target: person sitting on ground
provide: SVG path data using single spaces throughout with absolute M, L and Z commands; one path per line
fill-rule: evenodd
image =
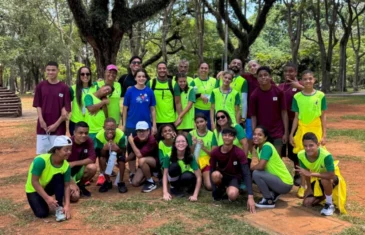
M 72 178 L 70 186 L 71 192 L 71 202 L 77 202 L 81 196 L 90 197 L 91 193 L 85 188 L 85 183 L 92 179 L 96 173 L 97 167 L 95 163 L 96 157 L 93 141 L 88 135 L 89 130 L 89 126 L 86 122 L 80 121 L 75 124 L 73 136 L 71 137 L 72 143 L 73 141 L 71 154 L 68 159 L 68 162 L 71 168 L 71 176 Z
M 118 191 L 121 193 L 126 193 L 128 190 L 123 180 L 125 167 L 126 138 L 123 131 L 117 128 L 117 122 L 112 118 L 106 118 L 104 125 L 104 129 L 98 132 L 96 136 L 96 141 L 97 143 L 95 147 L 97 156 L 101 157 L 99 159 L 100 169 L 101 175 L 98 177 L 105 177 L 105 180 L 99 189 L 99 192 L 103 193 L 109 191 L 107 190 L 112 189 L 112 182 L 109 175 L 105 174 L 106 164 L 112 151 L 117 153 L 117 161 L 119 169 L 119 174 Z M 100 181 L 100 179 L 97 180 Z
M 55 210 L 56 221 L 63 221 L 71 218 L 70 207 L 70 191 L 71 169 L 67 160 L 71 153 L 72 143 L 71 139 L 66 136 L 57 136 L 55 139 L 52 147 L 48 153 L 39 155 L 34 159 L 29 168 L 27 181 L 25 187 L 28 202 L 35 216 L 39 218 L 46 218 L 49 214 L 50 210 Z
M 240 184 L 242 180 L 245 182 L 248 194 L 247 207 L 251 213 L 255 213 L 255 204 L 253 196 L 251 176 L 250 170 L 245 152 L 240 148 L 233 144 L 235 137 L 236 139 L 237 131 L 231 127 L 227 127 L 222 130 L 223 145 L 216 148 L 211 152 L 210 167 L 211 182 L 213 190 L 212 195 L 214 200 L 218 201 L 226 198 L 227 196 L 230 201 L 235 201 L 239 195 Z
M 190 201 L 197 201 L 199 192 L 201 187 L 201 173 L 193 155 L 191 153 L 188 143 L 188 141 L 185 135 L 179 134 L 175 139 L 171 152 L 171 156 L 165 158 L 162 164 L 163 170 L 163 199 L 168 201 L 172 199 L 171 195 L 168 191 L 168 181 L 170 184 L 170 189 L 173 189 L 175 195 L 184 196 L 186 193 L 191 195 L 189 198 Z
M 279 154 L 274 146 L 270 141 L 272 141 L 267 129 L 262 126 L 257 126 L 254 131 L 253 138 L 254 150 L 252 150 L 253 156 L 257 155 L 259 162 L 255 165 L 251 167 L 251 171 L 253 171 L 252 177 L 259 189 L 263 196 L 260 202 L 256 203 L 256 207 L 261 208 L 274 208 L 276 202 L 279 198 L 281 194 L 285 194 L 289 193 L 293 186 L 293 179 L 285 164 L 282 160 Z
M 158 152 L 158 146 L 157 142 L 155 138 L 151 133 L 148 123 L 144 121 L 139 121 L 136 125 L 136 134 L 135 138 L 131 133 L 128 137 L 128 141 L 131 147 L 132 151 L 128 155 L 127 162 L 135 160 L 137 157 L 138 163 L 138 168 L 132 180 L 132 186 L 138 187 L 144 182 L 145 182 L 141 192 L 150 192 L 156 189 L 157 186 L 152 177 L 152 174 L 156 174 L 158 176 L 159 165 Z
M 317 137 L 314 133 L 310 132 L 303 135 L 303 143 L 304 149 L 298 153 L 299 163 L 300 167 L 295 170 L 305 177 L 305 181 L 307 187 L 304 194 L 303 205 L 307 207 L 313 206 L 321 202 L 325 198 L 326 202 L 323 209 L 321 211 L 322 215 L 330 216 L 334 213 L 335 209 L 332 198 L 333 189 L 338 183 L 338 178 L 335 174 L 335 170 L 334 161 L 332 155 L 328 151 L 321 147 Z M 322 196 L 316 197 L 315 186 L 317 179 L 318 181 L 320 190 L 323 191 Z
M 197 143 L 201 143 L 201 148 L 199 156 L 193 156 L 196 158 L 203 177 L 203 182 L 206 189 L 210 191 L 212 188 L 210 180 L 210 167 L 209 163 L 210 159 L 210 155 L 213 148 L 217 147 L 217 141 L 212 131 L 208 130 L 207 125 L 207 118 L 203 113 L 198 113 L 195 118 L 196 129 L 189 132 L 188 137 L 187 135 L 188 142 L 192 152 L 194 153 Z

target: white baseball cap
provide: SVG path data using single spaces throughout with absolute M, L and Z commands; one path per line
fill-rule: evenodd
M 57 136 L 54 141 L 52 148 L 52 149 L 56 147 L 72 146 L 70 145 L 72 145 L 72 141 L 68 136 L 62 135 L 61 136 Z
M 148 130 L 149 128 L 149 124 L 147 122 L 143 121 L 139 121 L 136 125 L 136 130 Z

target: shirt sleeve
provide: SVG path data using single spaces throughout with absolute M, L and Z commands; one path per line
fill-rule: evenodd
M 64 104 L 64 108 L 65 108 L 67 112 L 71 112 L 71 101 L 69 89 L 71 89 L 66 85 L 65 84 L 64 92 L 65 94 L 63 98 Z
M 260 161 L 261 159 L 264 160 L 269 161 L 272 155 L 273 154 L 272 149 L 270 146 L 266 145 L 265 144 L 262 148 L 260 156 Z
M 195 171 L 199 169 L 199 167 L 195 159 L 194 157 L 190 165 L 193 170 Z
M 235 104 L 236 106 L 241 104 L 241 101 L 239 93 L 237 93 L 235 97 Z
M 118 147 L 122 149 L 122 148 L 126 148 L 126 137 L 124 134 L 123 137 L 119 140 L 118 145 Z
M 93 161 L 94 164 L 96 161 L 96 154 L 93 144 L 94 144 L 91 138 L 89 138 L 88 143 L 89 141 L 88 148 L 88 158 Z
M 195 87 L 195 84 L 194 79 L 193 82 L 192 80 L 190 84 L 188 84 L 192 87 Z
M 100 140 L 96 138 L 95 145 L 95 149 L 102 149 L 104 147 L 103 142 L 102 144 Z
M 75 97 L 74 92 L 71 86 L 69 90 L 70 92 L 70 99 L 72 102 Z
M 156 106 L 156 100 L 154 92 L 150 89 L 150 108 L 152 106 Z
M 237 138 L 238 140 L 242 140 L 242 139 L 246 138 L 246 134 L 244 130 L 241 125 L 237 124 L 236 126 L 235 124 L 235 128 L 237 132 Z
M 245 80 L 243 84 L 241 89 L 241 93 L 248 93 L 248 83 L 246 79 Z
M 64 175 L 64 181 L 66 182 L 70 182 L 71 178 L 71 170 L 70 166 L 69 166 L 66 171 Z
M 322 111 L 327 110 L 327 106 L 326 97 L 324 96 L 321 101 L 321 109 Z
M 213 104 L 215 104 L 215 94 L 212 90 L 210 98 L 210 102 Z
M 162 167 L 163 169 L 168 168 L 169 168 L 170 164 L 170 158 L 168 157 L 165 157 L 161 160 L 163 161 L 160 160 L 161 163 L 162 161 Z
M 215 135 L 213 133 L 212 138 L 212 142 L 211 146 L 213 147 L 214 146 L 218 146 L 217 140 Z
M 194 104 L 196 101 L 196 97 L 194 89 L 191 89 L 189 93 L 188 100 L 189 101 L 193 102 Z
M 299 113 L 299 109 L 297 101 L 293 96 L 292 106 L 291 109 L 294 113 L 295 112 Z
M 334 164 L 333 156 L 331 155 L 329 155 L 325 157 L 324 162 L 327 172 L 334 172 L 335 169 Z
M 237 159 L 238 159 L 240 164 L 247 164 L 248 162 L 247 157 L 244 152 L 241 148 L 236 147 L 236 149 L 235 154 L 237 155 Z
M 191 134 L 189 132 L 187 136 L 188 144 L 190 146 L 192 146 L 193 145 L 192 138 Z
M 35 93 L 33 101 L 33 107 L 37 108 L 38 107 L 42 107 L 42 97 L 41 88 L 41 84 L 38 84 L 35 89 Z
M 31 172 L 32 174 L 37 176 L 41 176 L 42 173 L 45 168 L 45 163 L 44 159 L 40 158 L 42 157 L 38 157 L 34 159 L 33 163 L 33 167 Z
M 92 97 L 88 94 L 87 94 L 84 99 L 85 107 L 92 106 L 93 105 L 93 101 Z
M 151 88 L 151 80 L 149 80 L 146 84 L 147 87 Z
M 214 151 L 212 151 L 211 154 L 209 162 L 210 162 L 210 172 L 213 172 L 216 168 L 216 160 L 214 155 Z
M 161 149 L 159 149 L 159 159 L 160 163 L 163 163 L 164 159 L 165 158 L 169 158 L 167 157 L 166 157 Z
M 179 86 L 178 83 L 175 83 L 174 88 L 174 96 L 180 96 L 181 95 L 181 91 Z

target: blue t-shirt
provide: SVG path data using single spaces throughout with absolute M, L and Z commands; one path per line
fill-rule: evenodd
M 128 107 L 127 117 L 126 124 L 126 128 L 135 128 L 138 121 L 146 121 L 151 126 L 151 117 L 150 106 L 156 106 L 156 102 L 155 97 L 153 91 L 148 87 L 143 88 L 145 89 L 140 90 L 133 86 L 128 89 L 125 95 L 123 105 Z

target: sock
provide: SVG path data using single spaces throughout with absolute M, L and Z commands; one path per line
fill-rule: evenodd
M 146 180 L 149 182 L 152 183 L 154 183 L 154 182 L 152 178 L 152 177 Z
M 332 199 L 332 195 L 325 195 L 326 199 L 326 203 L 332 205 L 333 204 Z

